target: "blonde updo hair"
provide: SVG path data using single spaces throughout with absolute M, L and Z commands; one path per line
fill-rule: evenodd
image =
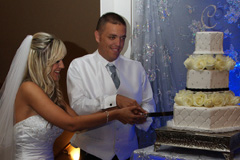
M 31 46 L 28 58 L 27 66 L 27 70 L 25 76 L 24 81 L 31 81 L 38 85 L 48 96 L 53 102 L 65 110 L 65 104 L 61 90 L 59 88 L 59 83 L 58 81 L 54 81 L 50 74 L 53 64 L 54 64 L 58 61 L 64 58 L 67 52 L 66 53 L 66 48 L 64 44 L 61 40 L 50 34 L 42 32 L 40 32 L 33 35 Z

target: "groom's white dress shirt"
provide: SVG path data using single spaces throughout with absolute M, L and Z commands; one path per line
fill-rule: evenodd
M 73 60 L 69 67 L 67 77 L 67 85 L 68 95 L 71 107 L 75 110 L 77 114 L 82 115 L 93 113 L 100 110 L 116 106 L 116 95 L 119 94 L 135 100 L 140 104 L 143 109 L 149 112 L 155 112 L 155 103 L 154 103 L 152 90 L 146 73 L 140 62 L 129 59 L 121 55 L 114 61 L 110 62 L 116 66 L 118 75 L 120 80 L 120 85 L 117 90 L 106 66 L 109 62 L 102 57 L 96 50 L 95 52 Z M 125 125 L 116 120 L 104 125 L 87 131 L 79 132 L 75 133 L 71 141 L 72 145 L 78 146 L 81 149 L 104 160 L 111 160 L 115 154 L 118 156 L 119 160 L 124 160 L 130 157 L 131 153 L 138 148 L 137 137 L 135 131 L 135 125 L 126 124 Z M 153 121 L 149 117 L 144 124 L 136 125 L 139 129 L 147 130 Z

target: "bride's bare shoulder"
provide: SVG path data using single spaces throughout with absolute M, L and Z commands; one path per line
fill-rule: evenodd
M 29 81 L 26 81 L 24 82 L 20 85 L 19 90 L 18 92 L 25 93 L 29 93 L 30 94 L 37 91 L 40 92 L 38 91 L 42 91 L 42 90 L 38 85 L 33 82 Z
M 34 87 L 39 88 L 40 88 L 38 85 L 31 81 L 27 81 L 23 82 L 20 86 L 20 88 L 27 89 L 31 88 L 29 89 L 34 88 L 36 88 Z

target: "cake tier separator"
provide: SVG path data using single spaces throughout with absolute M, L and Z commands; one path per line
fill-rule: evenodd
M 175 129 L 168 127 L 163 127 L 155 129 L 156 135 L 156 141 L 154 145 L 154 151 L 158 151 L 161 145 L 165 145 L 170 146 L 187 148 L 196 149 L 206 150 L 213 151 L 222 152 L 226 160 L 232 160 L 234 155 L 234 151 L 239 148 L 240 148 L 240 131 L 235 131 L 220 133 L 209 133 L 181 130 Z

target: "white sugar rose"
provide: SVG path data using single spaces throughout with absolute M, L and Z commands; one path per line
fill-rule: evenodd
M 234 68 L 236 64 L 236 63 L 232 58 L 228 57 L 226 57 L 226 70 L 229 70 L 227 71 L 234 69 Z
M 196 106 L 200 107 L 203 106 L 207 98 L 207 95 L 205 93 L 201 92 L 197 92 L 197 93 L 193 95 L 193 105 Z
M 223 54 L 219 54 L 215 56 L 215 59 L 218 61 L 225 61 L 225 56 L 221 55 Z
M 214 69 L 215 62 L 216 62 L 215 58 L 211 55 L 206 55 L 206 68 L 207 70 L 211 70 Z
M 224 106 L 226 103 L 224 96 L 224 94 L 221 94 L 217 92 L 214 93 L 210 95 L 209 94 L 209 98 L 211 98 L 214 106 Z
M 192 69 L 193 67 L 194 61 L 192 57 L 192 56 L 192 55 L 188 57 L 190 58 L 187 58 L 184 62 L 185 67 L 188 69 Z
M 196 57 L 195 64 L 194 62 L 193 69 L 196 70 L 200 71 L 205 69 L 206 67 L 206 62 L 202 57 L 201 59 L 200 56 Z
M 225 70 L 226 66 L 226 60 L 224 56 L 222 55 L 216 55 L 215 69 L 222 71 Z
M 192 92 L 187 90 L 180 90 L 179 93 L 177 93 L 174 99 L 175 103 L 179 105 L 186 106 L 191 106 L 192 104 Z
M 233 96 L 235 96 L 235 93 L 233 91 L 229 90 L 230 91 L 224 91 L 225 94 L 229 94 Z
M 224 105 L 231 105 L 231 99 L 235 96 L 233 92 L 231 91 L 226 91 L 222 93 L 224 97 L 226 104 Z
M 186 95 L 191 94 L 193 94 L 193 91 L 189 90 L 180 90 L 179 93 L 182 94 Z
M 191 94 L 187 94 L 189 95 L 185 95 L 184 100 L 184 101 L 183 105 L 186 106 L 192 106 L 193 104 L 193 95 Z
M 228 105 L 236 105 L 240 103 L 240 97 L 238 96 L 231 96 L 231 98 L 228 103 Z
M 212 99 L 207 96 L 207 98 L 204 103 L 204 106 L 207 107 L 213 107 L 214 106 L 212 100 Z
M 174 99 L 175 103 L 181 106 L 183 106 L 184 102 L 183 104 L 184 98 L 181 94 L 177 93 L 176 94 L 176 95 Z
M 223 61 L 216 61 L 215 65 L 215 69 L 221 71 L 225 70 L 226 66 L 226 63 Z

